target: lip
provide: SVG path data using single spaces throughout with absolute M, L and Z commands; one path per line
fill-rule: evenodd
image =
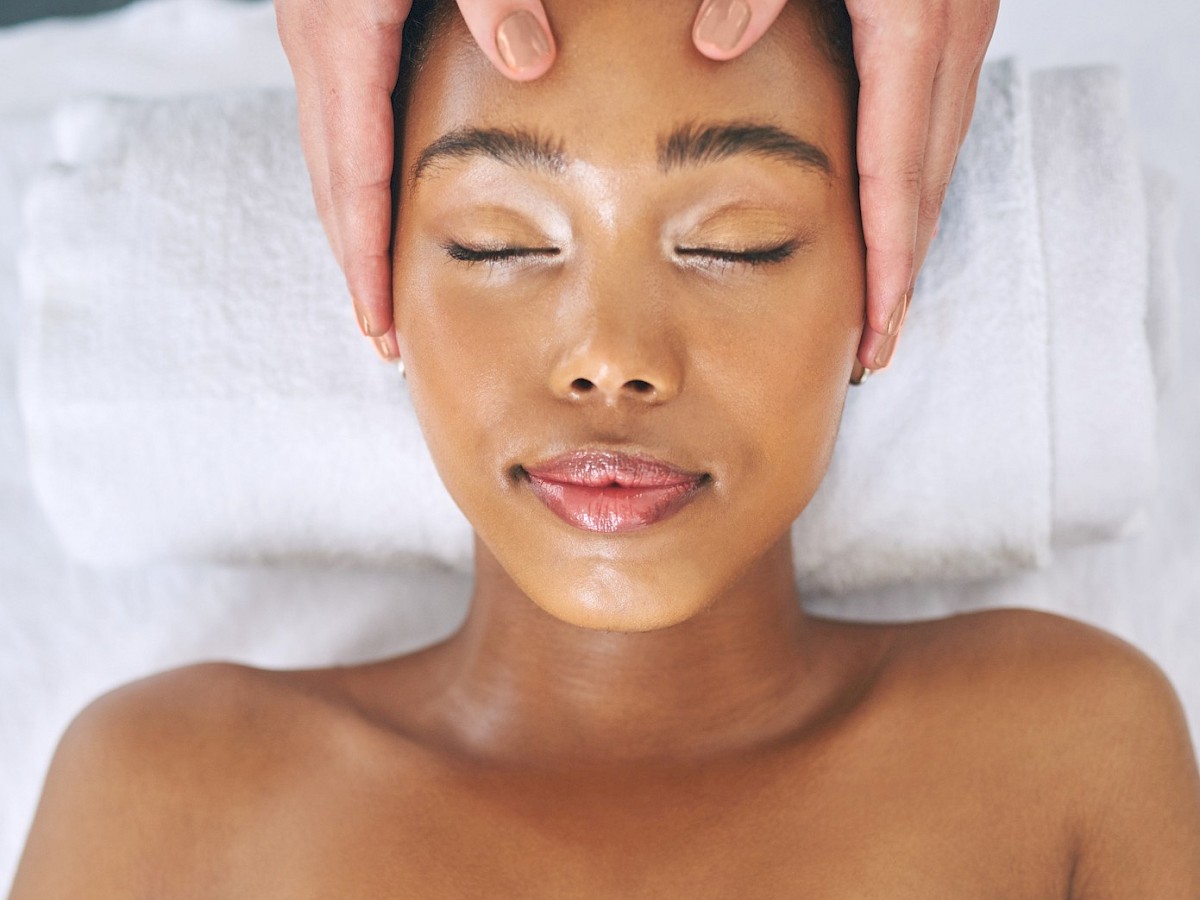
M 553 512 L 570 525 L 587 531 L 609 534 L 634 531 L 667 519 L 689 504 L 712 478 L 707 474 L 687 471 L 653 457 L 606 450 L 581 450 L 522 468 L 532 492 Z

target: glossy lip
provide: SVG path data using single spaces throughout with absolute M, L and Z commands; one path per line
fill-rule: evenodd
M 533 493 L 553 512 L 570 525 L 584 530 L 606 534 L 623 533 L 644 528 L 670 517 L 687 505 L 712 479 L 708 474 L 690 472 L 649 456 L 628 454 L 609 450 L 579 450 L 550 460 L 521 468 Z

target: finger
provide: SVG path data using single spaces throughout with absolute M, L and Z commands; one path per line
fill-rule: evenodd
M 953 71 L 945 62 L 935 78 L 929 132 L 926 147 L 919 208 L 914 263 L 914 280 L 924 263 L 941 210 L 957 159 L 963 133 L 962 125 L 965 103 L 965 85 L 969 84 L 971 72 Z
M 307 85 L 302 89 L 298 79 L 297 89 L 299 129 L 302 147 L 309 172 L 314 206 L 324 229 L 328 242 L 341 269 L 343 265 L 341 249 L 330 191 L 329 164 L 323 124 L 320 117 L 320 100 L 319 91 L 315 85 Z
M 372 338 L 372 342 L 377 353 L 383 362 L 396 362 L 399 358 L 399 353 L 396 335 L 394 328 L 389 328 L 384 334 L 378 337 Z
M 499 72 L 514 80 L 523 81 L 536 79 L 546 72 L 555 60 L 556 48 L 548 20 L 540 0 L 520 0 L 500 3 L 495 0 L 458 0 L 458 5 L 469 30 L 478 45 Z
M 950 111 L 939 124 L 936 111 L 940 104 L 936 97 L 939 87 L 935 86 L 934 116 L 928 146 L 920 221 L 918 227 L 916 271 L 922 270 L 930 246 L 937 233 L 937 228 L 946 193 L 956 167 L 959 153 L 968 133 L 975 106 L 979 79 L 983 64 L 982 58 L 974 66 L 961 99 L 955 104 L 952 96 L 946 106 Z M 944 79 L 939 74 L 939 81 L 953 85 L 960 79 L 953 77 Z M 957 115 L 952 111 L 955 105 L 958 110 Z
M 309 174 L 314 205 L 340 268 L 341 258 L 329 189 L 329 171 L 324 132 L 320 114 L 321 107 L 319 82 L 302 31 L 293 26 L 298 14 L 293 5 L 285 0 L 277 0 L 275 7 L 278 32 L 296 83 L 299 129 L 302 149 Z
M 949 184 L 952 179 L 960 150 L 968 132 L 975 105 L 979 78 L 983 64 L 981 60 L 973 69 L 961 98 L 938 98 L 939 89 L 948 84 L 953 85 L 961 79 L 953 76 L 945 77 L 939 74 L 935 89 L 935 99 L 927 151 L 916 253 L 916 273 L 921 270 L 934 237 Z
M 392 325 L 392 305 L 389 245 L 392 216 L 392 201 L 390 179 L 393 147 L 390 95 L 376 95 L 374 104 L 368 95 L 353 103 L 364 110 L 358 115 L 388 116 L 388 122 L 362 126 L 351 134 L 345 133 L 331 144 L 330 173 L 331 197 L 343 270 L 360 327 L 365 335 L 380 335 Z
M 391 215 L 389 178 L 392 164 L 392 119 L 390 94 L 397 76 L 401 29 L 410 7 L 410 0 L 378 0 L 330 4 L 312 0 L 276 0 L 276 15 L 281 40 L 296 79 L 302 144 L 310 171 L 314 200 L 327 236 L 355 299 L 356 317 L 364 334 L 386 330 L 391 324 L 390 275 L 387 254 Z
M 978 84 L 983 64 L 982 59 L 976 66 L 967 90 L 966 96 L 964 100 L 964 108 L 959 137 L 960 145 L 965 141 L 973 117 L 977 96 Z
M 937 56 L 919 29 L 896 36 L 873 35 L 873 44 L 855 46 L 861 84 L 857 141 L 860 198 L 864 237 L 867 249 L 867 325 L 859 356 L 865 366 L 876 369 L 875 356 L 884 347 L 886 336 L 895 332 L 913 281 L 918 217 Z
M 391 97 L 397 79 L 400 50 L 400 24 L 362 28 L 355 37 L 355 66 L 335 67 L 322 86 L 322 116 L 328 162 L 330 199 L 342 266 L 363 334 L 375 336 L 385 333 L 392 325 L 391 278 L 389 248 L 392 217 L 391 175 L 393 166 L 394 124 Z
M 738 56 L 755 43 L 772 25 L 785 5 L 787 0 L 704 0 L 693 23 L 693 41 L 700 52 L 714 60 L 727 60 Z

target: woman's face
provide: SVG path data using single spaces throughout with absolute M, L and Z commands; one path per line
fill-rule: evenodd
M 706 608 L 790 538 L 790 526 L 812 497 L 828 465 L 864 320 L 864 255 L 852 154 L 851 101 L 801 9 L 789 8 L 765 38 L 735 62 L 713 63 L 694 50 L 689 29 L 691 2 L 647 2 L 547 3 L 560 52 L 549 75 L 528 84 L 508 82 L 477 50 L 459 19 L 436 35 L 413 87 L 404 129 L 395 258 L 395 321 L 414 407 L 441 477 L 485 546 L 518 588 L 547 613 L 580 627 L 642 632 L 684 621 Z M 606 533 L 568 525 L 537 498 L 523 469 L 582 447 L 649 455 L 708 477 L 691 502 L 669 517 L 632 531 Z

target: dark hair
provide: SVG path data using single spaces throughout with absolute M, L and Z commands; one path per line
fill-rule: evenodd
M 404 89 L 411 80 L 413 72 L 420 66 L 432 37 L 442 27 L 446 25 L 451 17 L 451 13 L 456 11 L 456 4 L 447 0 L 414 0 L 403 29 L 400 66 L 397 91 Z
M 854 57 L 851 20 L 844 0 L 808 0 L 808 6 L 811 13 L 818 37 L 829 59 L 838 69 L 851 94 L 852 99 L 856 100 L 859 86 L 858 73 Z

